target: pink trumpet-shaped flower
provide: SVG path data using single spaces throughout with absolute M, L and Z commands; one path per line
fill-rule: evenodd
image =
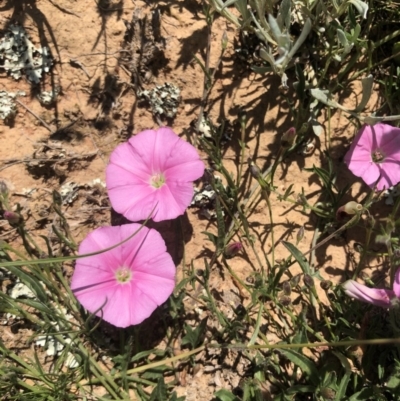
M 360 284 L 353 280 L 349 280 L 343 284 L 343 287 L 347 295 L 348 295 L 360 301 L 370 303 L 379 306 L 388 308 L 394 305 L 400 297 L 400 267 L 396 272 L 393 286 L 393 290 L 385 289 L 380 289 L 370 288 L 364 285 Z
M 108 251 L 92 256 L 78 259 L 75 268 L 72 278 L 71 289 L 79 301 L 89 312 L 94 313 L 108 322 L 118 327 L 126 327 L 140 323 L 149 316 L 157 307 L 167 300 L 173 291 L 175 284 L 175 275 L 176 271 L 172 258 L 166 251 L 165 243 L 160 234 L 155 230 L 143 227 L 138 231 L 141 225 L 133 223 L 120 226 L 106 227 L 99 228 L 90 233 L 82 242 L 79 248 L 79 254 L 93 253 L 102 250 L 122 241 L 137 231 L 139 232 L 126 242 Z
M 192 201 L 193 195 L 193 181 L 201 177 L 204 172 L 204 164 L 200 159 L 198 152 L 192 145 L 181 139 L 168 126 L 157 130 L 145 130 L 117 147 L 111 155 L 109 164 L 106 170 L 106 183 L 112 207 L 131 221 L 137 221 L 147 219 L 154 208 L 152 219 L 156 222 L 175 218 L 183 214 Z
M 354 175 L 362 178 L 366 184 L 372 187 L 375 183 L 378 190 L 386 189 L 400 182 L 400 129 L 384 123 L 379 123 L 372 126 L 368 125 L 364 125 L 356 135 L 351 146 L 344 159 L 345 162 Z

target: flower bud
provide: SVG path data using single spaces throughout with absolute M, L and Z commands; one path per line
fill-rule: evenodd
M 290 283 L 292 287 L 293 288 L 294 288 L 299 284 L 300 280 L 300 275 L 297 275 L 295 276 L 290 279 Z
M 303 278 L 304 283 L 307 287 L 312 288 L 310 287 L 314 287 L 314 280 L 310 275 L 306 274 L 305 274 Z
M 290 297 L 283 295 L 285 296 L 280 297 L 279 302 L 284 306 L 289 306 L 291 303 L 291 301 Z
M 19 224 L 21 220 L 21 216 L 17 213 L 10 211 L 5 211 L 3 214 L 4 219 L 8 221 L 10 224 L 10 225 L 14 226 Z
M 0 196 L 7 196 L 8 194 L 8 188 L 4 180 L 0 180 Z
M 305 226 L 301 226 L 297 232 L 296 237 L 296 241 L 298 245 L 302 239 L 303 239 L 305 230 L 304 227 Z
M 250 172 L 253 178 L 257 179 L 261 179 L 262 177 L 262 173 L 258 166 L 250 159 L 249 160 L 249 166 Z
M 288 296 L 291 294 L 291 286 L 289 282 L 287 281 L 286 281 L 282 283 L 282 288 L 285 295 Z
M 229 259 L 234 257 L 242 250 L 243 246 L 240 242 L 234 242 L 228 245 L 227 245 L 224 251 L 224 253 L 225 257 Z
M 334 400 L 336 396 L 336 391 L 328 387 L 322 387 L 320 390 L 321 396 L 326 400 Z
M 228 42 L 228 37 L 226 31 L 223 32 L 221 43 L 223 51 L 224 50 L 227 48 Z
M 296 129 L 293 127 L 292 127 L 282 135 L 281 140 L 281 146 L 284 148 L 290 148 L 294 143 L 296 136 Z
M 297 203 L 302 206 L 306 206 L 308 203 L 307 198 L 303 195 L 305 194 L 298 194 L 297 199 Z
M 361 213 L 363 209 L 362 205 L 354 201 L 350 201 L 344 205 L 339 208 L 336 213 L 336 218 L 339 222 L 345 218 L 350 215 L 353 215 Z
M 328 280 L 324 280 L 320 282 L 320 286 L 324 291 L 328 291 L 332 286 L 333 285 L 332 281 Z

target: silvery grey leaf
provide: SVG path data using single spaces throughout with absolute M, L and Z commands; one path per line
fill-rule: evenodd
M 310 32 L 312 27 L 311 19 L 307 19 L 302 31 L 300 35 L 295 43 L 287 56 L 286 63 L 285 61 L 284 66 L 286 66 L 303 43 Z
M 363 19 L 366 19 L 368 10 L 369 8 L 368 4 L 360 0 L 349 0 L 349 2 L 353 4 Z
M 259 54 L 261 58 L 271 64 L 271 66 L 274 66 L 275 62 L 274 58 L 273 57 L 265 48 L 261 47 L 260 50 Z
M 318 137 L 323 133 L 323 127 L 317 120 L 313 119 L 311 119 L 310 122 L 312 129 L 315 135 Z
M 275 40 L 278 41 L 278 39 L 282 34 L 281 30 L 276 20 L 272 15 L 268 15 L 268 22 L 271 29 L 272 34 Z
M 345 48 L 349 46 L 349 43 L 345 34 L 344 31 L 338 28 L 337 30 L 337 34 L 339 41 L 342 45 Z
M 285 27 L 287 31 L 288 30 L 290 26 L 291 16 L 291 0 L 283 0 L 280 6 L 278 14 L 277 19 L 278 24 L 282 31 Z
M 358 106 L 352 111 L 357 112 L 358 112 L 364 109 L 368 102 L 372 93 L 373 83 L 373 79 L 372 75 L 369 75 L 369 76 L 362 79 L 362 98 Z
M 328 91 L 324 91 L 317 88 L 313 88 L 315 89 L 310 89 L 310 94 L 316 99 L 322 103 L 330 107 L 337 108 L 338 108 L 344 111 L 348 112 L 349 110 L 345 108 L 338 103 L 334 100 L 329 98 L 329 93 Z
M 371 125 L 373 125 L 380 122 L 391 121 L 396 121 L 400 120 L 400 115 L 390 116 L 378 116 L 371 115 L 367 116 L 362 116 L 361 115 L 360 120 L 366 124 Z

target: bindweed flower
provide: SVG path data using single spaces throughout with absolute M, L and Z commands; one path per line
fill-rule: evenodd
M 242 250 L 243 246 L 240 242 L 235 242 L 231 243 L 225 247 L 224 254 L 226 258 L 232 258 L 234 257 Z
M 346 281 L 343 285 L 344 290 L 346 294 L 360 301 L 370 303 L 374 305 L 388 308 L 395 305 L 400 297 L 400 267 L 396 272 L 393 286 L 393 290 L 385 289 L 380 289 L 370 288 L 355 281 L 351 280 Z
M 152 219 L 157 222 L 165 220 L 173 219 L 183 214 L 192 201 L 194 191 L 192 182 L 203 175 L 205 166 L 201 160 L 197 151 L 192 145 L 181 139 L 168 126 L 157 130 L 146 130 L 136 135 L 127 142 L 118 146 L 111 155 L 109 164 L 106 170 L 106 183 L 110 200 L 113 208 L 131 221 L 137 221 L 146 219 L 154 209 Z
M 289 147 L 293 146 L 296 136 L 296 129 L 293 127 L 292 127 L 282 135 L 281 140 L 281 146 L 286 149 L 291 148 Z
M 4 219 L 8 221 L 9 222 L 11 226 L 17 226 L 21 221 L 21 215 L 18 214 L 18 213 L 10 211 L 5 211 L 3 214 Z
M 363 206 L 360 204 L 354 201 L 350 201 L 344 205 L 339 208 L 336 212 L 336 218 L 339 222 L 340 221 L 349 216 L 361 213 L 363 210 Z
M 75 268 L 72 278 L 71 289 L 81 304 L 90 312 L 95 314 L 117 327 L 126 327 L 140 323 L 151 315 L 156 308 L 168 299 L 174 289 L 176 271 L 172 258 L 166 251 L 165 243 L 161 236 L 156 230 L 143 227 L 139 230 L 142 225 L 133 223 L 121 226 L 105 227 L 98 228 L 89 234 L 82 242 L 79 248 L 79 255 L 100 251 L 124 240 L 138 230 L 137 234 L 126 242 L 108 251 L 92 256 L 78 259 Z
M 378 190 L 388 189 L 400 182 L 400 129 L 384 123 L 379 123 L 373 126 L 364 125 L 355 137 L 349 151 L 345 155 L 344 160 L 353 174 L 363 179 L 366 184 L 372 187 L 375 183 Z

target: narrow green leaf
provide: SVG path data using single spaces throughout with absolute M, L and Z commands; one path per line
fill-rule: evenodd
M 162 352 L 159 352 L 159 350 L 154 350 L 152 349 L 153 350 L 148 350 L 140 352 L 136 354 L 132 357 L 130 361 L 133 362 L 135 362 L 141 359 L 145 358 L 150 355 L 164 356 L 165 355 L 165 351 L 160 350 Z
M 203 231 L 202 234 L 206 235 L 206 236 L 210 242 L 211 241 L 215 246 L 217 246 L 218 238 L 215 234 L 205 231 Z
M 373 400 L 375 399 L 374 394 L 374 389 L 371 387 L 367 388 L 365 388 L 358 392 L 354 394 L 349 398 L 348 397 L 348 401 L 368 401 Z
M 20 268 L 12 266 L 8 266 L 8 270 L 20 279 L 22 283 L 23 283 L 30 288 L 33 292 L 41 301 L 45 302 L 48 298 L 46 293 L 44 289 L 38 280 L 33 276 L 26 272 Z
M 193 349 L 200 345 L 202 341 L 205 330 L 207 326 L 207 322 L 208 318 L 207 317 L 203 319 L 202 319 L 199 325 L 194 329 L 193 330 L 191 326 L 185 324 L 185 328 L 186 334 L 182 339 L 182 345 L 186 345 L 186 344 L 190 345 Z
M 348 360 L 344 355 L 339 352 L 335 351 L 332 351 L 333 354 L 338 358 L 341 363 L 347 374 L 351 374 L 351 366 Z
M 296 86 L 295 87 L 296 93 L 300 100 L 303 100 L 305 96 L 305 91 L 306 83 L 303 68 L 301 64 L 296 62 L 295 67 L 295 71 L 298 81 Z
M 286 394 L 290 395 L 294 394 L 303 393 L 315 393 L 316 389 L 316 387 L 311 385 L 295 385 L 293 386 L 292 386 L 286 390 Z
M 350 373 L 346 372 L 344 376 L 342 378 L 338 386 L 335 397 L 335 401 L 339 401 L 343 400 L 346 394 L 347 387 L 350 381 Z
M 293 350 L 288 349 L 278 351 L 288 359 L 302 370 L 302 372 L 306 374 L 309 378 L 312 384 L 316 386 L 319 384 L 319 378 L 318 371 L 313 361 L 312 361 L 303 355 Z
M 234 395 L 229 391 L 225 389 L 219 389 L 214 395 L 218 400 L 223 401 L 240 401 L 240 399 Z
M 166 365 L 162 365 L 152 369 L 147 370 L 142 374 L 142 378 L 149 380 L 158 380 L 163 377 L 165 376 L 165 372 L 171 371 L 171 367 Z
M 223 251 L 225 244 L 226 237 L 225 222 L 219 198 L 217 196 L 216 201 L 216 207 L 215 207 L 217 218 L 218 237 L 217 240 L 217 253 L 219 254 Z
M 304 274 L 311 274 L 311 269 L 308 262 L 296 246 L 286 241 L 282 241 L 283 244 L 286 248 L 296 260 L 299 264 Z
M 153 390 L 150 396 L 149 401 L 167 401 L 168 399 L 168 393 L 166 385 L 162 376 L 158 381 L 156 386 Z

